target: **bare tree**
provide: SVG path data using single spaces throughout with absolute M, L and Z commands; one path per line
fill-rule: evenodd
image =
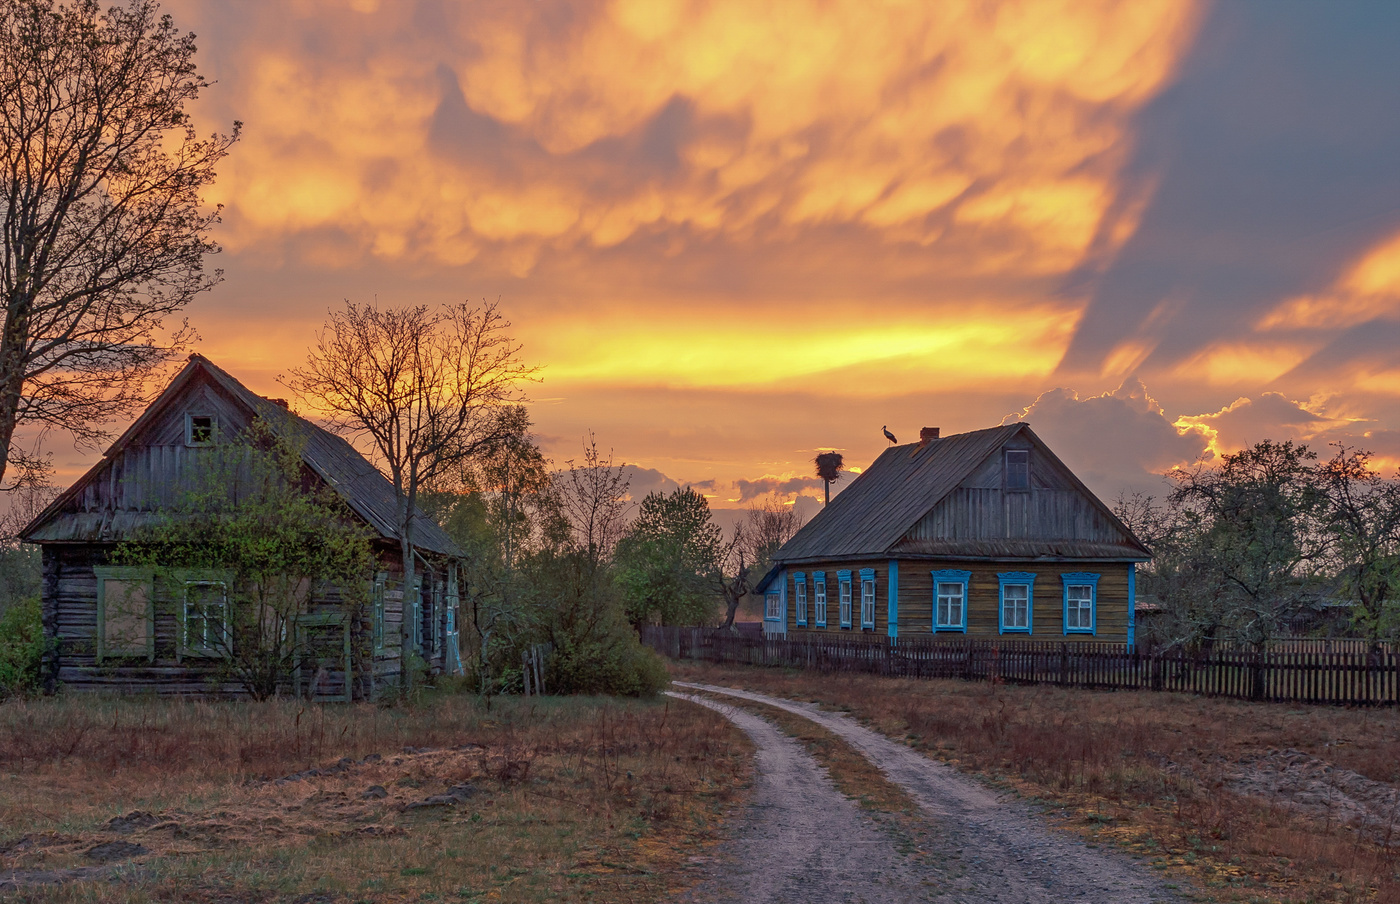
M 196 72 L 194 35 L 180 33 L 152 0 L 137 0 L 103 11 L 95 0 L 0 0 L 0 295 L 5 309 L 0 341 L 0 480 L 12 464 L 21 472 L 43 471 L 44 459 L 14 446 L 16 426 L 27 422 L 58 427 L 91 444 L 105 435 L 102 424 L 131 412 L 142 401 L 145 383 L 191 334 L 185 325 L 162 337 L 163 321 L 221 279 L 203 271 L 203 256 L 219 250 L 207 235 L 219 212 L 202 207 L 201 196 L 240 131 L 198 140 L 185 109 L 208 83 Z
M 559 505 L 572 531 L 574 542 L 595 570 L 611 558 L 614 549 L 626 530 L 631 504 L 627 499 L 630 482 L 625 465 L 614 465 L 612 451 L 605 460 L 598 449 L 595 437 L 590 430 L 584 449 L 582 461 L 567 460 L 568 469 L 558 473 L 556 483 Z
M 415 574 L 413 522 L 420 490 L 436 483 L 478 453 L 494 446 L 512 426 L 508 412 L 521 400 L 520 382 L 530 379 L 537 370 L 519 362 L 520 345 L 507 334 L 510 324 L 492 303 L 477 308 L 463 303 L 432 310 L 426 306 L 387 310 L 347 301 L 344 311 L 332 312 L 304 368 L 294 369 L 286 385 L 326 417 L 332 429 L 369 440 L 376 462 L 395 486 L 397 527 L 403 556 L 405 601 L 413 590 Z M 404 618 L 402 652 L 405 679 L 409 674 L 411 624 Z
M 743 521 L 736 525 L 732 538 L 721 550 L 719 567 L 717 571 L 717 588 L 726 606 L 726 615 L 721 629 L 731 628 L 740 605 L 771 566 L 773 556 L 803 525 L 795 506 L 769 500 L 749 508 Z

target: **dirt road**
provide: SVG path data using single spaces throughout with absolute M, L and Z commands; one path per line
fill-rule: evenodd
M 727 886 L 718 878 L 692 893 L 692 901 L 775 902 L 915 901 L 994 902 L 1001 904 L 1058 904 L 1063 901 L 1102 904 L 1146 904 L 1181 900 L 1143 864 L 1117 851 L 1091 848 L 1075 836 L 1052 830 L 1023 803 L 998 794 L 945 766 L 862 726 L 849 717 L 804 704 L 731 688 L 673 682 L 673 686 L 767 704 L 810 719 L 842 738 L 909 793 L 919 805 L 930 827 L 929 855 L 918 864 L 869 838 L 882 834 L 872 821 L 838 793 L 806 752 L 764 719 L 686 695 L 725 714 L 752 737 L 758 749 L 758 787 L 740 835 L 733 842 L 740 867 Z M 846 843 L 847 833 L 862 840 L 854 845 Z M 888 878 L 885 887 L 863 884 Z

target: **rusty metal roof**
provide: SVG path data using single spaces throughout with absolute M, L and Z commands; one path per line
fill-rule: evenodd
M 396 494 L 392 484 L 344 439 L 255 393 L 204 357 L 196 353 L 171 383 L 106 452 L 104 458 L 39 515 L 21 535 L 30 542 L 110 540 L 124 535 L 141 520 L 141 512 L 64 512 L 65 508 L 117 453 L 138 440 L 145 429 L 157 419 L 159 411 L 172 403 L 201 371 L 249 411 L 264 418 L 275 432 L 294 428 L 305 442 L 303 461 L 383 538 L 398 542 Z M 412 525 L 415 548 L 458 558 L 465 553 L 426 513 L 416 509 Z

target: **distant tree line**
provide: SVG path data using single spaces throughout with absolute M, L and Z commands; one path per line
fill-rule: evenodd
M 1141 495 L 1120 499 L 1116 512 L 1153 551 L 1153 561 L 1139 568 L 1138 600 L 1149 605 L 1140 636 L 1149 643 L 1200 649 L 1225 641 L 1261 648 L 1284 637 L 1321 633 L 1344 634 L 1380 642 L 1400 637 L 1400 479 L 1388 479 L 1373 467 L 1369 452 L 1338 444 L 1331 459 L 1322 460 L 1304 445 L 1266 440 L 1222 458 L 1218 464 L 1175 469 L 1167 474 L 1175 486 L 1163 500 Z

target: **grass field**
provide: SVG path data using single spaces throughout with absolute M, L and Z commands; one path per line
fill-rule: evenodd
M 672 664 L 676 678 L 742 687 L 849 711 L 869 725 L 951 764 L 1051 806 L 1071 829 L 1097 841 L 1116 844 L 1146 856 L 1153 865 L 1210 901 L 1309 902 L 1400 901 L 1400 791 L 1400 713 L 1393 709 L 1352 709 L 1238 702 L 1150 692 L 1106 692 L 949 681 L 920 681 L 736 666 Z
M 498 699 L 489 713 L 472 696 L 438 696 L 409 709 L 71 696 L 0 705 L 0 872 L 16 871 L 32 884 L 0 892 L 9 901 L 650 901 L 693 881 L 703 854 L 742 798 L 751 778 L 751 749 L 745 737 L 714 712 L 666 701 L 621 701 L 591 698 Z

